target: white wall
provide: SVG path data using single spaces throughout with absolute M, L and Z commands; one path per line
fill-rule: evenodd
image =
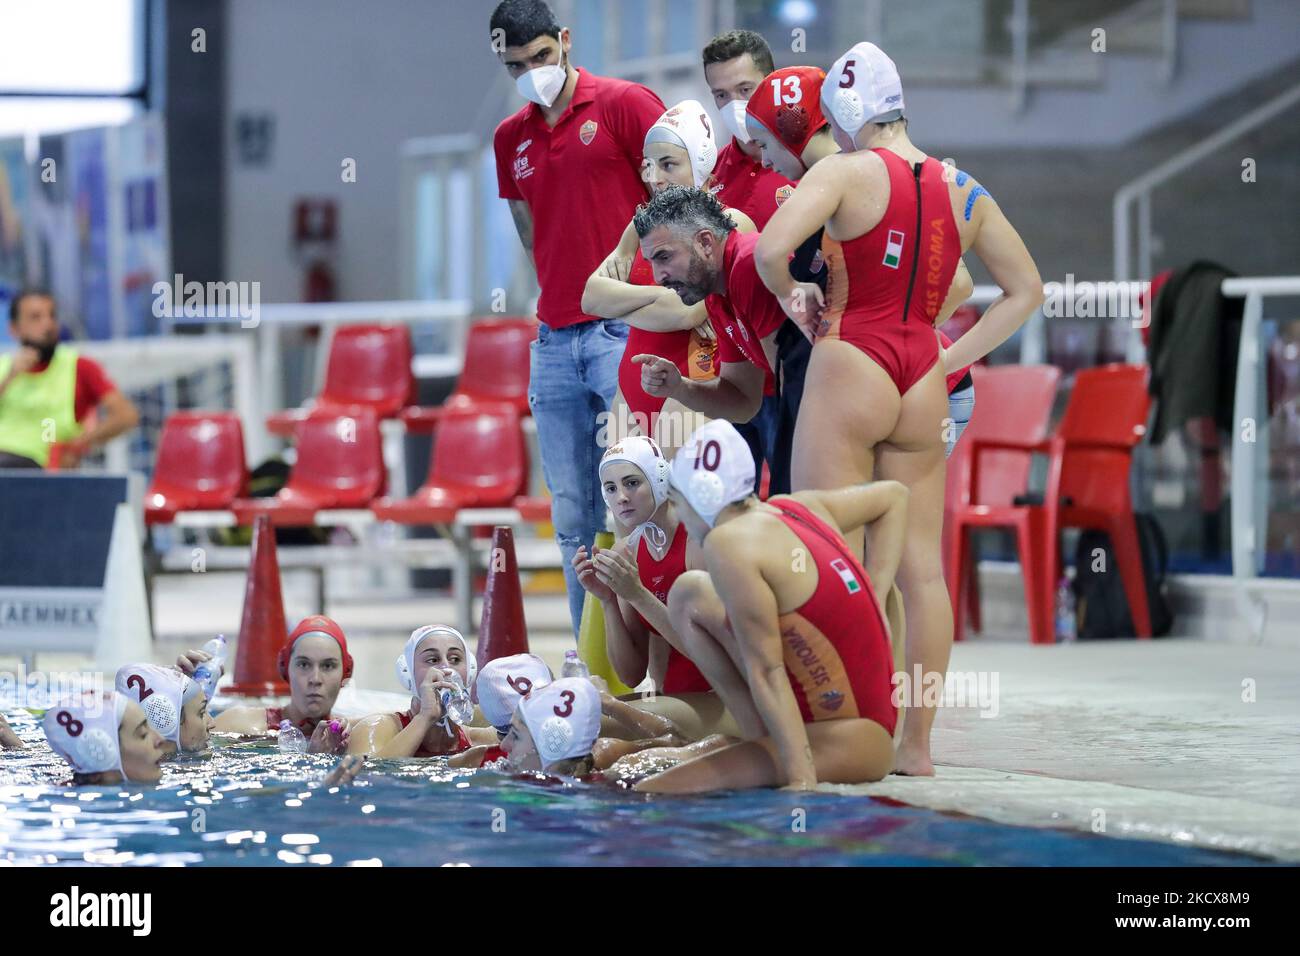
M 487 22 L 496 0 L 228 0 L 226 258 L 229 279 L 262 281 L 262 301 L 298 301 L 302 274 L 290 243 L 290 211 L 297 196 L 333 196 L 340 205 L 339 297 L 348 301 L 399 297 L 398 167 L 401 144 L 414 137 L 469 132 L 478 122 L 484 130 L 523 102 L 513 92 L 500 96 L 503 72 L 487 45 Z M 1156 59 L 1109 53 L 1100 87 L 1087 90 L 1037 89 L 1023 115 L 1012 114 L 1006 89 L 917 87 L 907 94 L 916 140 L 960 159 L 978 150 L 1067 150 L 1112 165 L 1116 149 L 1177 116 L 1195 116 L 1202 103 L 1274 70 L 1300 53 L 1300 4 L 1295 0 L 1253 0 L 1251 20 L 1236 22 L 1180 20 L 1181 72 L 1169 88 L 1160 85 Z M 276 122 L 272 161 L 263 169 L 238 164 L 232 128 L 244 111 L 270 112 Z M 1109 200 L 1113 185 L 1093 193 L 1100 251 L 1109 241 Z M 678 89 L 659 90 L 667 103 L 686 95 L 708 100 L 701 77 Z M 339 165 L 345 156 L 357 160 L 358 182 L 342 183 Z M 591 38 L 577 36 L 578 54 Z
M 300 300 L 301 270 L 290 245 L 290 220 L 293 203 L 300 196 L 333 197 L 339 205 L 338 296 L 348 301 L 398 297 L 398 161 L 401 144 L 410 137 L 465 132 L 502 69 L 488 47 L 488 19 L 495 3 L 476 0 L 229 0 L 226 262 L 230 279 L 262 282 L 262 302 Z M 267 167 L 248 167 L 238 163 L 233 129 L 238 116 L 245 111 L 268 112 L 275 117 L 273 152 Z M 357 161 L 357 182 L 343 183 L 340 165 L 346 156 Z

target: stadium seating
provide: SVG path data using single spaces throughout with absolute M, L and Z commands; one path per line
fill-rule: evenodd
M 521 415 L 529 414 L 528 389 L 531 342 L 537 338 L 537 321 L 527 318 L 494 318 L 477 320 L 469 324 L 463 368 L 455 389 L 443 405 L 434 407 L 414 407 L 405 409 L 400 416 L 410 432 L 431 432 L 444 410 L 487 402 L 509 404 Z
M 145 522 L 151 525 L 171 523 L 180 511 L 226 510 L 234 500 L 247 493 L 248 475 L 245 459 L 243 431 L 239 418 L 232 412 L 181 411 L 169 416 L 163 426 L 152 481 L 145 497 Z
M 296 425 L 313 409 L 363 406 L 371 408 L 378 418 L 394 418 L 415 400 L 416 388 L 412 367 L 412 347 L 409 329 L 406 325 L 353 325 L 336 329 L 331 343 L 324 384 L 319 395 L 305 406 L 272 414 L 267 421 L 267 430 L 283 437 L 292 437 Z
M 336 408 L 326 407 L 312 410 L 296 427 L 297 459 L 285 487 L 273 498 L 235 500 L 231 507 L 240 526 L 251 524 L 258 514 L 268 514 L 276 526 L 300 526 L 312 524 L 316 512 L 326 509 L 365 509 L 385 489 L 386 481 L 378 419 L 374 411 L 367 407 Z

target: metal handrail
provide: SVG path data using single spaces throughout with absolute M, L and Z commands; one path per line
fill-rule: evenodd
M 1118 282 L 1134 278 L 1129 255 L 1131 243 L 1129 208 L 1135 200 L 1149 204 L 1149 196 L 1152 190 L 1232 142 L 1300 102 L 1300 83 L 1246 114 L 1208 138 L 1201 140 L 1121 187 L 1116 193 L 1113 202 L 1113 255 L 1114 277 Z M 1137 271 L 1139 278 L 1149 279 L 1151 270 L 1149 205 L 1139 235 L 1140 249 Z
M 1225 297 L 1245 298 L 1238 356 L 1233 412 L 1233 446 L 1231 470 L 1231 532 L 1234 597 L 1240 615 L 1257 641 L 1262 638 L 1267 619 L 1267 605 L 1251 590 L 1258 576 L 1263 532 L 1267 525 L 1267 496 L 1259 494 L 1259 447 L 1268 448 L 1268 416 L 1262 368 L 1264 359 L 1261 329 L 1263 318 L 1263 298 L 1271 296 L 1300 296 L 1300 276 L 1227 278 L 1220 287 Z M 1246 441 L 1246 420 L 1255 421 L 1253 441 Z

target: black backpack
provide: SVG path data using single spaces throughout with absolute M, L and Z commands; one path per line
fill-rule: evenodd
M 1082 639 L 1135 637 L 1135 628 L 1110 538 L 1104 531 L 1089 530 L 1080 534 L 1075 557 L 1076 576 L 1073 585 L 1076 601 L 1077 638 Z M 1171 629 L 1174 618 L 1166 596 L 1167 544 L 1161 528 L 1150 515 L 1138 513 L 1135 517 L 1146 586 L 1149 615 L 1153 636 L 1167 635 Z M 1106 572 L 1093 571 L 1093 553 L 1098 549 L 1104 552 Z

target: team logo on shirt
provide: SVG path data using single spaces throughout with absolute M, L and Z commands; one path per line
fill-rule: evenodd
M 512 164 L 513 178 L 517 181 L 531 176 L 535 170 L 530 165 L 527 155 L 519 155 Z
M 532 138 L 526 140 L 519 144 L 516 148 L 516 153 L 523 153 L 532 142 Z
M 595 138 L 598 128 L 597 122 L 593 120 L 589 120 L 581 126 L 579 133 L 579 138 L 584 145 L 589 145 Z
M 822 709 L 834 712 L 840 708 L 844 702 L 844 696 L 841 692 L 834 690 L 829 690 L 822 693 L 820 697 L 819 705 Z
M 775 194 L 775 203 L 778 208 L 793 194 L 794 186 L 790 185 L 785 185 L 776 189 Z

